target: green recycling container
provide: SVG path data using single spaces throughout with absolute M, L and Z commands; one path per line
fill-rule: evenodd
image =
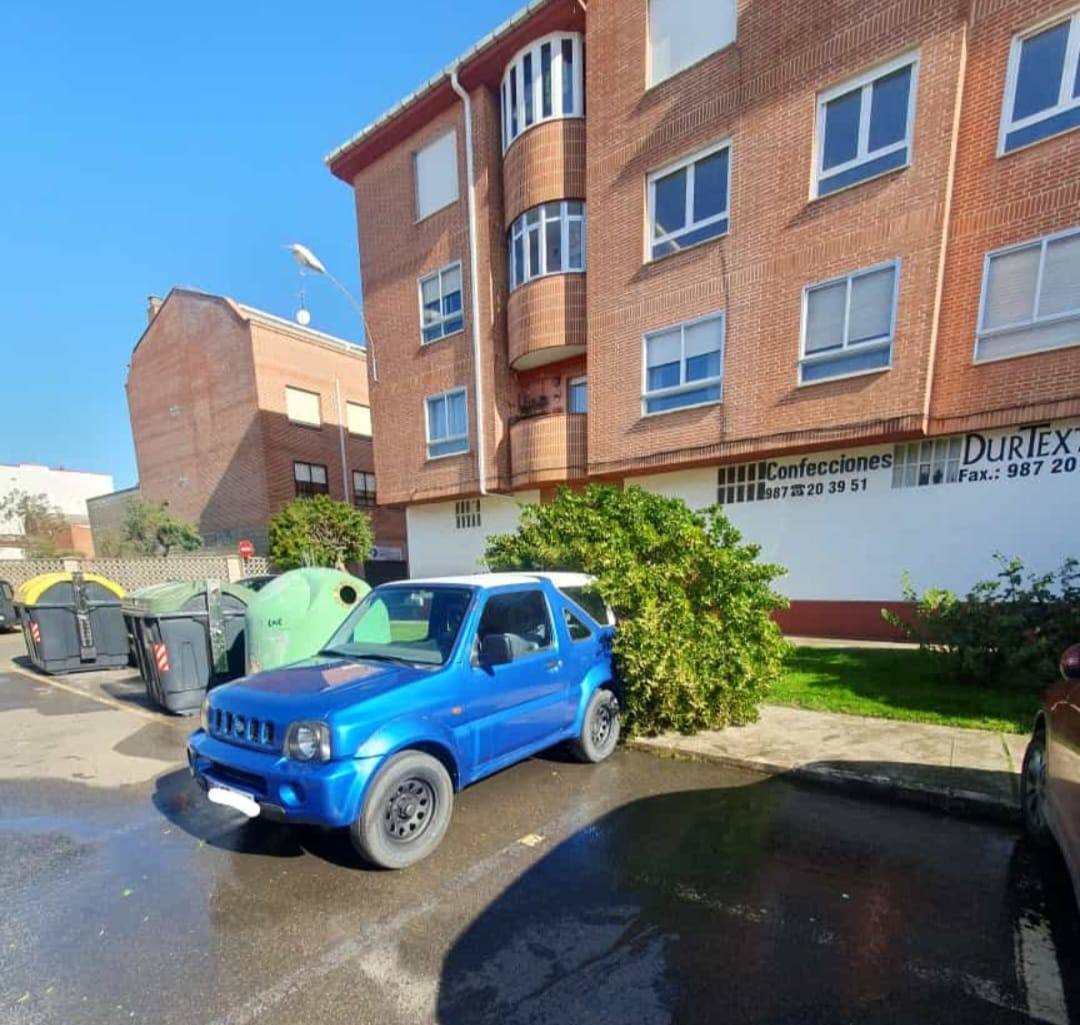
M 22 628 L 28 654 L 33 665 L 44 673 L 55 674 L 127 666 L 129 657 L 128 641 L 121 609 L 121 601 L 125 593 L 120 584 L 95 574 L 75 572 L 60 572 L 40 575 L 25 581 L 14 595 L 15 610 Z
M 363 580 L 341 571 L 325 568 L 302 568 L 285 572 L 260 590 L 248 605 L 246 621 L 247 653 L 247 672 L 253 673 L 282 666 L 313 656 L 324 646 L 347 615 L 371 589 Z
M 183 715 L 197 712 L 208 688 L 241 675 L 245 672 L 245 612 L 255 593 L 240 585 L 207 579 L 191 582 L 168 582 L 149 586 L 130 593 L 124 601 L 123 613 L 136 663 L 151 701 L 170 712 Z
M 13 599 L 14 593 L 11 585 L 8 581 L 0 580 L 0 630 L 15 629 L 18 625 L 18 620 L 16 616 Z

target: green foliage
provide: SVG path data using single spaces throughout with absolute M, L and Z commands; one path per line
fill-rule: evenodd
M 741 543 L 741 536 L 718 509 L 694 513 L 682 501 L 653 494 L 636 487 L 624 489 L 593 484 L 580 492 L 561 488 L 552 504 L 524 506 L 516 533 L 490 537 L 485 560 L 493 570 L 558 569 L 590 573 L 618 620 L 613 649 L 616 669 L 623 688 L 624 730 L 627 735 L 675 730 L 686 733 L 753 721 L 769 685 L 779 678 L 787 646 L 770 614 L 787 603 L 771 587 L 782 568 L 757 562 L 759 547 Z
M 294 499 L 271 518 L 269 525 L 269 553 L 272 562 L 282 571 L 305 566 L 320 566 L 344 569 L 347 563 L 362 563 L 370 551 L 374 538 L 369 515 L 346 503 L 321 495 Z
M 19 525 L 20 530 L 11 532 L 23 534 L 27 538 L 26 553 L 29 558 L 47 558 L 67 554 L 58 547 L 58 537 L 67 525 L 62 511 L 50 502 L 44 493 L 32 494 L 20 489 L 14 489 L 0 498 L 0 524 L 6 523 L 11 526 Z
M 177 518 L 170 512 L 166 501 L 156 503 L 134 498 L 128 505 L 123 537 L 106 539 L 102 554 L 148 556 L 157 555 L 168 556 L 173 550 L 193 551 L 202 547 L 203 541 L 195 526 Z
M 881 615 L 936 657 L 955 679 L 970 684 L 1020 686 L 1042 685 L 1053 679 L 1062 650 L 1080 637 L 1080 562 L 1068 558 L 1057 571 L 1043 574 L 1025 573 L 1022 560 L 994 553 L 1000 568 L 995 579 L 980 581 L 962 598 L 947 589 L 930 589 L 919 596 L 905 573 L 903 581 L 904 599 L 915 603 L 914 617 L 909 620 L 884 610 Z

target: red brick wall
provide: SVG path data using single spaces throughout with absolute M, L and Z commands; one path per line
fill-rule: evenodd
M 298 331 L 246 322 L 225 299 L 175 291 L 162 307 L 133 354 L 127 387 L 142 495 L 151 501 L 168 500 L 175 514 L 197 523 L 209 543 L 232 544 L 239 536 L 250 536 L 262 548 L 268 517 L 294 497 L 293 459 L 326 465 L 331 497 L 345 499 L 335 379 L 341 386 L 341 417 L 347 401 L 369 404 L 365 357 L 312 339 Z M 285 385 L 290 385 L 320 394 L 322 427 L 292 424 L 286 416 Z M 404 512 L 399 506 L 377 509 L 373 516 L 377 544 L 402 546 L 405 541 Z M 351 498 L 352 471 L 373 469 L 372 439 L 346 435 L 346 467 Z
M 565 199 L 584 199 L 586 192 L 585 156 L 586 134 L 585 121 L 579 117 L 545 122 L 531 127 L 516 138 L 505 154 L 503 168 L 505 203 L 505 223 L 508 227 L 522 212 L 546 201 Z
M 519 286 L 510 293 L 507 303 L 507 329 L 510 363 L 515 366 L 528 365 L 533 360 L 573 354 L 574 347 L 580 352 L 586 347 L 586 275 L 579 273 L 542 276 Z M 559 352 L 569 346 L 570 352 Z
M 142 496 L 151 501 L 167 500 L 176 516 L 198 524 L 200 531 L 210 539 L 216 532 L 262 527 L 269 514 L 261 428 L 256 406 L 254 366 L 246 323 L 218 298 L 174 291 L 148 328 L 132 356 L 127 383 L 128 401 Z
M 973 358 L 985 252 L 1080 225 L 1080 132 L 1072 132 L 1000 157 L 996 155 L 1008 56 L 1013 35 L 1064 9 L 1059 0 L 983 0 L 972 4 L 964 94 L 937 361 L 931 407 L 932 429 L 941 433 L 1080 414 L 1080 348 L 1065 349 L 976 365 Z

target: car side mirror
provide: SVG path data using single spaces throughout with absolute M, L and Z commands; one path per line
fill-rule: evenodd
M 479 661 L 482 666 L 493 666 L 512 663 L 514 656 L 509 635 L 500 633 L 489 633 L 482 637 Z
M 1061 658 L 1060 663 L 1060 669 L 1061 675 L 1065 680 L 1074 681 L 1080 680 L 1080 643 L 1073 645 L 1066 649 Z

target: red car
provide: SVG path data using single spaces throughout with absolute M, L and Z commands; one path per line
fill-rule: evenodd
M 1061 659 L 1061 680 L 1047 689 L 1024 760 L 1021 788 L 1022 804 L 1025 828 L 1032 837 L 1043 843 L 1056 839 L 1069 869 L 1077 899 L 1080 904 L 1080 643 L 1067 648 Z

